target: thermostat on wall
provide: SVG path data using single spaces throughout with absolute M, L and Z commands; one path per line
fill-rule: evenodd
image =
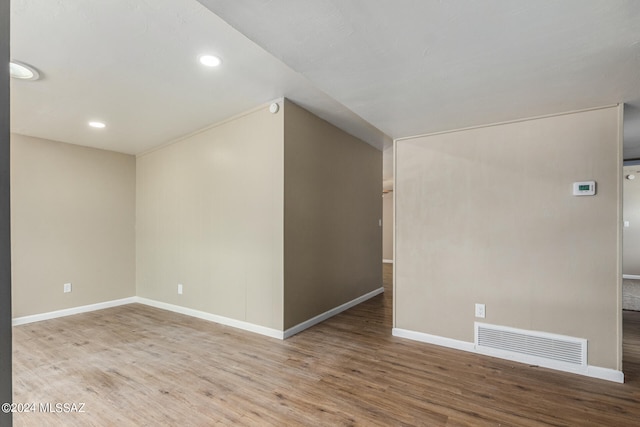
M 573 196 L 592 196 L 596 194 L 596 185 L 595 181 L 587 181 L 583 182 L 573 182 Z

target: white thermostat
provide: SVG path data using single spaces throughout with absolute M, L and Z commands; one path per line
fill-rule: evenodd
M 592 196 L 596 194 L 596 181 L 585 181 L 583 182 L 573 182 L 573 196 Z

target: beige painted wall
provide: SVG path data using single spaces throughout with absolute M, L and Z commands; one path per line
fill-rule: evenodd
M 287 329 L 326 311 L 381 287 L 382 234 L 379 222 L 382 212 L 382 152 L 329 124 L 289 101 L 285 104 L 284 207 L 284 267 L 285 289 L 284 325 Z
M 393 192 L 389 192 L 384 194 L 383 195 L 383 227 L 382 231 L 383 235 L 383 244 L 382 248 L 384 260 L 393 260 L 393 228 L 394 224 L 393 215 Z
M 623 179 L 623 220 L 629 222 L 629 227 L 623 227 L 623 274 L 630 275 L 640 276 L 640 165 L 634 165 L 623 167 L 623 178 L 630 174 L 635 176 L 634 180 Z
M 597 110 L 402 140 L 397 142 L 395 189 L 396 194 L 395 327 L 468 342 L 474 341 L 474 303 L 486 303 L 486 323 L 561 334 L 589 339 L 588 364 L 606 368 L 621 369 L 620 221 L 621 211 L 621 108 L 612 107 Z M 575 197 L 571 195 L 572 181 L 597 180 L 598 194 L 594 197 Z
M 271 328 L 282 330 L 283 291 L 283 113 L 271 114 L 267 108 L 262 108 L 137 158 L 137 290 L 138 296 L 194 309 Z M 183 284 L 184 295 L 177 295 L 177 283 Z
M 129 297 L 135 295 L 135 160 L 133 156 L 12 134 L 11 139 L 11 190 L 12 218 L 13 318 Z M 63 284 L 71 281 L 73 288 L 71 293 L 63 293 Z
M 381 287 L 381 152 L 287 101 L 280 113 L 274 115 L 263 107 L 157 150 L 138 157 L 15 135 L 12 141 L 14 282 L 14 316 L 23 316 L 133 296 L 151 299 L 280 330 L 290 327 Z M 73 282 L 73 292 L 65 295 L 61 288 L 64 282 Z M 177 283 L 183 284 L 183 295 L 177 295 Z

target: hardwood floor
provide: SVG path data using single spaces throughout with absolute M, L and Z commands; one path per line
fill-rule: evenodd
M 529 366 L 397 338 L 391 336 L 391 266 L 385 265 L 385 293 L 283 342 L 193 318 L 140 305 L 131 305 L 14 327 L 14 403 L 84 403 L 84 413 L 15 413 L 15 426 L 107 426 L 310 425 L 540 426 L 640 426 L 640 312 L 624 312 L 626 384 L 618 384 Z

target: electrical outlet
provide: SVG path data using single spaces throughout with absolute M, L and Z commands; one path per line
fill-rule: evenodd
M 475 317 L 480 318 L 485 318 L 485 304 L 475 304 Z
M 72 291 L 72 284 L 70 283 L 65 283 L 63 286 L 63 291 L 64 293 L 68 293 Z
M 183 286 L 182 284 L 178 284 L 177 287 L 177 293 L 181 295 L 182 293 L 183 295 Z

